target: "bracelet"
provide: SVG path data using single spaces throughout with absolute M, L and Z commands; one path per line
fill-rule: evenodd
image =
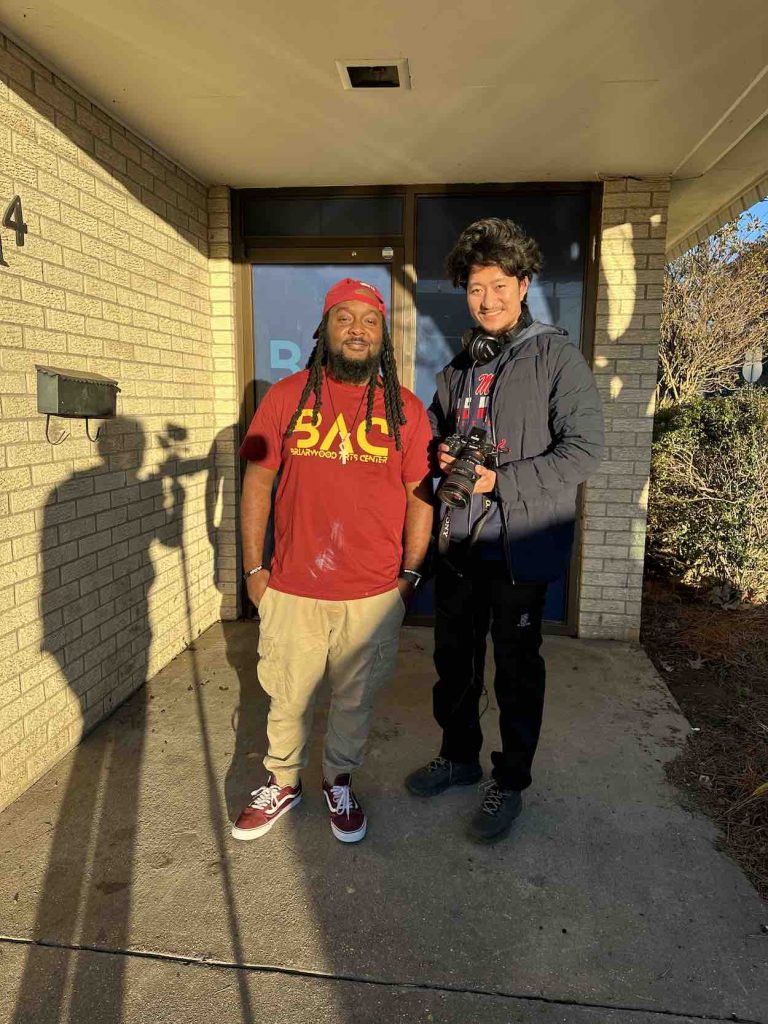
M 266 567 L 262 564 L 261 564 L 243 573 L 243 580 L 247 581 L 249 577 L 263 570 Z
M 406 576 L 411 577 L 414 588 L 418 588 L 423 579 L 422 574 L 415 570 L 409 569 L 401 569 L 399 576 L 401 578 Z

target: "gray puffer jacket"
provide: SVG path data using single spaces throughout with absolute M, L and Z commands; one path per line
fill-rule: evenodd
M 567 332 L 535 320 L 515 337 L 504 355 L 493 388 L 491 400 L 491 425 L 499 450 L 495 496 L 500 503 L 510 570 L 515 581 L 551 581 L 560 577 L 568 565 L 574 534 L 578 485 L 594 472 L 602 455 L 604 436 L 602 406 L 592 373 L 577 347 L 567 340 Z M 437 391 L 428 412 L 434 437 L 442 440 L 456 430 L 455 409 L 464 395 L 471 363 L 464 350 L 437 377 Z

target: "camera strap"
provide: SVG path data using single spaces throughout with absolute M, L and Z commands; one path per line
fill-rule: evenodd
M 440 524 L 440 528 L 438 536 L 438 552 L 440 556 L 445 556 L 448 552 L 450 541 L 451 515 L 450 509 L 448 509 L 445 514 Z
M 469 548 L 472 548 L 479 538 L 492 507 L 492 500 L 486 493 L 483 497 L 481 514 L 473 527 L 469 537 Z
M 492 499 L 487 495 L 482 496 L 482 510 L 469 535 L 467 547 L 471 549 L 479 538 L 493 504 Z M 440 524 L 440 528 L 438 536 L 438 552 L 440 556 L 445 556 L 448 552 L 450 544 L 451 518 L 451 509 L 447 509 Z

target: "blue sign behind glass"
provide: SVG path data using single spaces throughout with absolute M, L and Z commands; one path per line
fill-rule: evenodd
M 390 268 L 386 265 L 256 265 L 252 267 L 255 376 L 259 395 L 263 394 L 264 386 L 282 379 L 304 368 L 314 345 L 313 335 L 321 318 L 325 294 L 332 285 L 344 277 L 360 279 L 379 289 L 389 304 L 391 295 Z

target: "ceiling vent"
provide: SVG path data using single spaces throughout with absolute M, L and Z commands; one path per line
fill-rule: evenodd
M 408 59 L 382 59 L 366 60 L 337 60 L 336 64 L 341 80 L 344 90 L 375 89 L 411 89 Z

